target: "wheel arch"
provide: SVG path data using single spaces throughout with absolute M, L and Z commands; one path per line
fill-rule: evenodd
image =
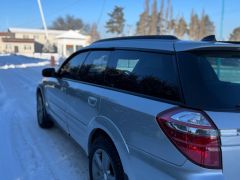
M 127 174 L 126 177 L 131 177 L 131 168 L 128 161 L 129 157 L 129 149 L 127 144 L 118 127 L 109 119 L 105 117 L 98 117 L 96 118 L 90 122 L 89 129 L 91 129 L 88 138 L 87 152 L 88 156 L 90 151 L 91 145 L 98 136 L 104 136 L 108 138 L 112 143 L 116 149 L 122 163 L 125 174 Z

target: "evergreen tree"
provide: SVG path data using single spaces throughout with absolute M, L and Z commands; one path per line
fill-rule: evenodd
M 231 34 L 230 37 L 230 41 L 240 41 L 240 27 L 236 28 L 235 28 Z
M 161 35 L 165 34 L 166 31 L 164 21 L 165 23 L 164 16 L 164 0 L 162 0 L 161 3 L 161 5 L 160 10 L 158 14 L 157 27 L 157 34 Z
M 165 26 L 167 33 L 169 30 L 169 15 L 170 11 L 169 13 L 170 9 L 170 0 L 168 0 L 167 3 L 167 5 L 165 13 L 165 19 L 164 17 L 165 21 Z
M 195 10 L 192 10 L 190 23 L 189 28 L 189 32 L 188 32 L 190 39 L 195 40 L 199 39 L 199 31 L 200 27 L 198 15 L 193 11 Z
M 200 38 L 207 37 L 205 36 L 211 35 L 215 33 L 215 28 L 214 23 L 210 20 L 209 16 L 204 13 L 204 14 L 201 20 L 200 33 Z
M 123 8 L 118 6 L 114 6 L 116 7 L 114 8 L 113 12 L 109 13 L 108 14 L 110 18 L 107 22 L 105 27 L 107 28 L 107 33 L 116 33 L 118 35 L 122 34 L 124 29 L 125 22 Z
M 170 6 L 170 15 L 169 19 L 170 17 L 169 22 L 168 28 L 170 32 L 174 30 L 175 25 L 175 21 L 173 17 L 173 8 L 172 3 Z M 171 1 L 169 2 L 171 3 Z
M 149 32 L 149 18 L 150 20 L 149 15 L 149 0 L 145 0 L 145 8 L 144 12 L 140 15 L 140 19 L 137 23 L 137 30 L 136 34 L 139 35 L 147 35 Z
M 149 34 L 152 35 L 156 35 L 157 33 L 157 0 L 154 0 L 152 7 L 152 11 L 150 25 Z
M 185 17 L 181 17 L 177 23 L 175 27 L 175 33 L 178 37 L 182 37 L 186 34 L 184 33 L 187 33 L 187 24 L 184 18 Z

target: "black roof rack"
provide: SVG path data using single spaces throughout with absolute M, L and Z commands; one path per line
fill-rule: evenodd
M 201 41 L 212 42 L 229 43 L 232 44 L 240 44 L 240 41 L 217 41 L 215 35 L 211 35 L 209 36 L 204 37 Z
M 170 35 L 149 35 L 145 36 L 129 36 L 121 37 L 113 38 L 103 39 L 95 42 L 93 43 L 100 42 L 110 41 L 117 40 L 127 40 L 142 39 L 153 39 L 168 40 L 178 40 L 178 38 L 174 36 Z
M 205 37 L 200 41 L 213 42 L 217 42 L 215 35 L 210 35 Z

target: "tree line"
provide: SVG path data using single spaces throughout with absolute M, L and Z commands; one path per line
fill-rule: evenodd
M 145 0 L 145 4 L 144 11 L 140 14 L 139 19 L 136 25 L 136 35 L 175 35 L 181 38 L 185 36 L 189 36 L 189 39 L 196 40 L 201 38 L 215 33 L 215 27 L 209 16 L 203 11 L 200 17 L 193 9 L 192 11 L 189 25 L 183 16 L 174 17 L 173 8 L 171 0 L 168 0 L 167 3 L 163 0 L 161 2 L 160 8 L 158 8 L 158 1 L 154 0 L 150 8 L 149 0 Z M 117 35 L 123 35 L 123 31 L 125 23 L 123 8 L 116 6 L 113 12 L 109 13 L 110 18 L 106 25 L 107 32 L 114 33 Z
M 134 35 L 174 35 L 180 38 L 186 39 L 197 40 L 209 35 L 215 34 L 215 27 L 214 23 L 210 18 L 208 14 L 203 10 L 200 15 L 193 10 L 191 12 L 189 21 L 186 21 L 185 17 L 178 15 L 174 15 L 174 11 L 173 6 L 171 0 L 153 0 L 151 5 L 149 0 L 145 0 L 144 5 L 143 11 L 139 16 L 136 26 Z M 67 15 L 65 18 L 61 17 L 57 18 L 52 24 L 50 28 L 54 29 L 65 30 L 80 30 L 85 33 L 90 35 L 93 39 L 90 41 L 95 41 L 101 38 L 98 28 L 96 23 L 90 25 L 84 22 L 79 18 Z M 106 33 L 110 33 L 114 36 L 123 36 L 126 28 L 126 22 L 124 14 L 124 8 L 119 6 L 115 6 L 113 10 L 108 13 L 108 19 L 105 24 Z M 240 39 L 240 27 L 235 29 L 230 36 L 230 40 L 235 41 Z

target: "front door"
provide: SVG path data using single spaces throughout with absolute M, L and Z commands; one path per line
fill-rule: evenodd
M 66 102 L 66 105 L 71 108 L 72 119 L 69 123 L 69 130 L 71 135 L 75 140 L 81 144 L 86 138 L 89 122 L 97 116 L 99 111 L 100 101 L 99 91 L 97 91 L 96 85 L 103 85 L 104 81 L 104 75 L 107 65 L 110 54 L 110 51 L 91 51 L 86 60 L 80 69 L 78 77 L 78 81 L 68 81 L 69 85 L 67 89 L 68 97 L 69 98 Z
M 14 46 L 14 52 L 17 53 L 19 52 L 19 47 L 18 46 Z

